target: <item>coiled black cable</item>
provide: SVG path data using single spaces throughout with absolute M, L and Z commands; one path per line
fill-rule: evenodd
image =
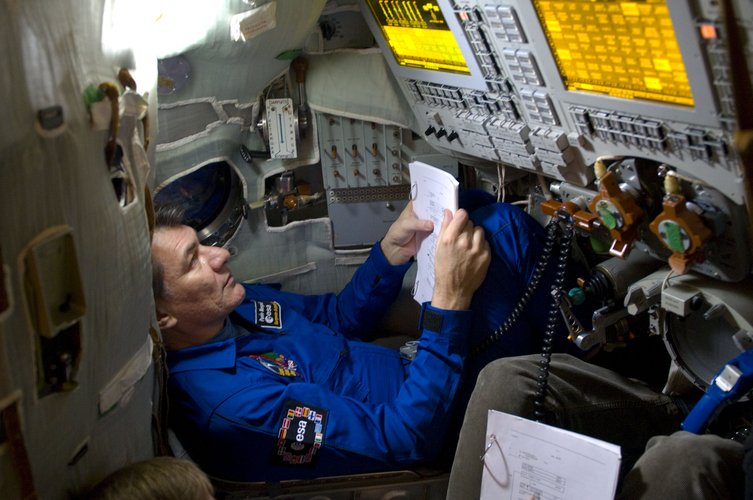
M 537 388 L 533 403 L 535 420 L 541 422 L 544 418 L 545 399 L 548 386 L 549 366 L 555 338 L 560 303 L 570 252 L 570 247 L 574 231 L 572 223 L 565 223 L 563 230 L 559 218 L 553 217 L 545 228 L 545 239 L 541 257 L 537 263 L 528 285 L 506 320 L 493 332 L 477 344 L 470 352 L 469 359 L 473 359 L 479 354 L 501 338 L 518 320 L 538 288 L 541 280 L 548 267 L 555 245 L 559 241 L 559 252 L 556 267 L 554 271 L 555 275 L 551 290 L 552 298 L 548 316 L 547 325 L 544 332 L 542 350 L 537 381 Z
M 557 218 L 552 218 L 545 228 L 545 238 L 542 253 L 537 263 L 528 285 L 510 314 L 502 324 L 495 330 L 478 343 L 470 352 L 469 359 L 473 359 L 479 354 L 501 338 L 518 320 L 538 288 L 540 282 L 548 266 L 554 246 L 557 241 L 559 224 Z
M 534 413 L 534 419 L 539 422 L 543 422 L 545 414 L 545 401 L 548 384 L 549 368 L 558 318 L 558 313 L 569 256 L 570 246 L 574 232 L 572 224 L 568 224 L 564 227 L 560 245 L 560 251 L 551 291 L 552 297 L 547 324 L 544 335 L 539 371 L 537 378 L 537 389 L 533 399 Z

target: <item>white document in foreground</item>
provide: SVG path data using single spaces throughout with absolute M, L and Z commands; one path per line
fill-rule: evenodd
M 437 239 L 443 219 L 443 211 L 446 207 L 454 214 L 458 207 L 458 181 L 449 173 L 437 168 L 421 162 L 410 162 L 409 167 L 411 182 L 411 197 L 413 209 L 418 218 L 432 220 L 434 224 L 433 232 L 418 239 L 418 249 L 416 257 L 417 265 L 417 272 L 413 292 L 414 299 L 420 304 L 431 300 L 435 279 L 434 259 Z
M 481 487 L 481 500 L 526 500 L 537 499 L 558 500 L 562 499 L 583 500 L 608 500 L 614 498 L 621 459 L 620 447 L 597 439 L 489 409 L 486 437 L 487 448 L 483 457 L 484 466 Z

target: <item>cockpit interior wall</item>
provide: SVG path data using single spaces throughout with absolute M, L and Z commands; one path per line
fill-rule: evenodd
M 242 186 L 243 205 L 259 206 L 257 202 L 265 197 L 265 181 L 288 171 L 318 164 L 318 154 L 314 133 L 301 140 L 298 157 L 293 159 L 244 158 L 241 146 L 247 151 L 262 151 L 266 149 L 257 123 L 261 114 L 260 105 L 267 97 L 285 97 L 292 92 L 287 83 L 291 63 L 315 28 L 325 2 L 321 0 L 312 2 L 275 1 L 275 27 L 241 43 L 233 43 L 226 32 L 221 33 L 222 41 L 162 60 L 166 73 L 175 67 L 191 68 L 191 76 L 183 88 L 163 91 L 160 95 L 160 141 L 157 146 L 156 197 L 167 186 L 212 163 L 223 162 L 230 166 L 233 178 Z M 336 289 L 348 279 L 355 266 L 345 266 L 345 272 L 334 272 L 329 220 L 321 218 L 289 224 L 282 228 L 268 230 L 265 212 L 263 208 L 244 208 L 244 222 L 234 231 L 218 238 L 225 240 L 232 238 L 226 245 L 235 256 L 229 265 L 239 279 L 258 280 L 274 274 L 271 279 L 285 284 L 286 289 L 302 291 L 328 291 Z M 322 255 L 318 248 L 326 248 Z M 192 189 L 185 183 L 184 189 Z
M 149 329 L 154 322 L 148 228 L 143 193 L 149 177 L 154 146 L 145 147 L 144 128 L 156 130 L 156 58 L 138 43 L 141 29 L 122 15 L 110 17 L 115 2 L 96 0 L 4 2 L 0 5 L 0 98 L 4 115 L 0 123 L 0 225 L 5 292 L 11 305 L 0 313 L 0 411 L 4 428 L 0 445 L 0 497 L 62 499 L 128 462 L 152 456 L 151 409 L 153 378 Z M 118 68 L 130 68 L 133 91 L 118 82 Z M 107 40 L 102 34 L 116 26 L 120 31 L 116 40 Z M 119 120 L 113 129 L 113 107 Z
M 552 216 L 575 226 L 579 241 L 597 261 L 581 292 L 608 296 L 593 318 L 593 329 L 573 333 L 577 345 L 619 347 L 633 334 L 661 336 L 681 375 L 703 389 L 730 355 L 753 344 L 751 310 L 751 145 L 745 109 L 753 100 L 738 83 L 752 75 L 735 73 L 753 58 L 753 11 L 748 0 L 647 0 L 643 2 L 518 0 L 425 0 L 419 2 L 400 0 L 228 0 L 224 1 L 34 0 L 0 3 L 0 95 L 5 117 L 0 123 L 0 260 L 0 383 L 2 498 L 17 498 L 34 489 L 41 498 L 61 498 L 126 463 L 152 455 L 151 415 L 153 371 L 148 330 L 154 323 L 145 189 L 164 201 L 185 200 L 204 243 L 225 246 L 233 256 L 229 265 L 239 280 L 281 283 L 289 291 L 312 293 L 338 291 L 408 200 L 408 162 L 419 159 L 453 173 L 463 184 L 522 205 L 542 221 Z M 744 43 L 733 44 L 721 10 L 732 6 Z M 416 325 L 402 318 L 389 324 L 395 332 L 412 334 Z M 6 437 L 19 431 L 23 448 Z

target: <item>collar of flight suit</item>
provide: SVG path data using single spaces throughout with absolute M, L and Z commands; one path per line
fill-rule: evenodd
M 225 369 L 235 366 L 236 360 L 236 337 L 219 342 L 210 342 L 199 345 L 168 352 L 167 357 L 168 366 L 171 373 L 177 373 L 200 369 Z

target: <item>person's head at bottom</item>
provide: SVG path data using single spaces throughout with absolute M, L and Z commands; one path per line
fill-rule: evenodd
M 171 457 L 156 457 L 128 465 L 111 473 L 97 484 L 90 490 L 80 497 L 81 500 L 214 500 L 214 491 L 208 476 L 192 462 L 188 460 Z

